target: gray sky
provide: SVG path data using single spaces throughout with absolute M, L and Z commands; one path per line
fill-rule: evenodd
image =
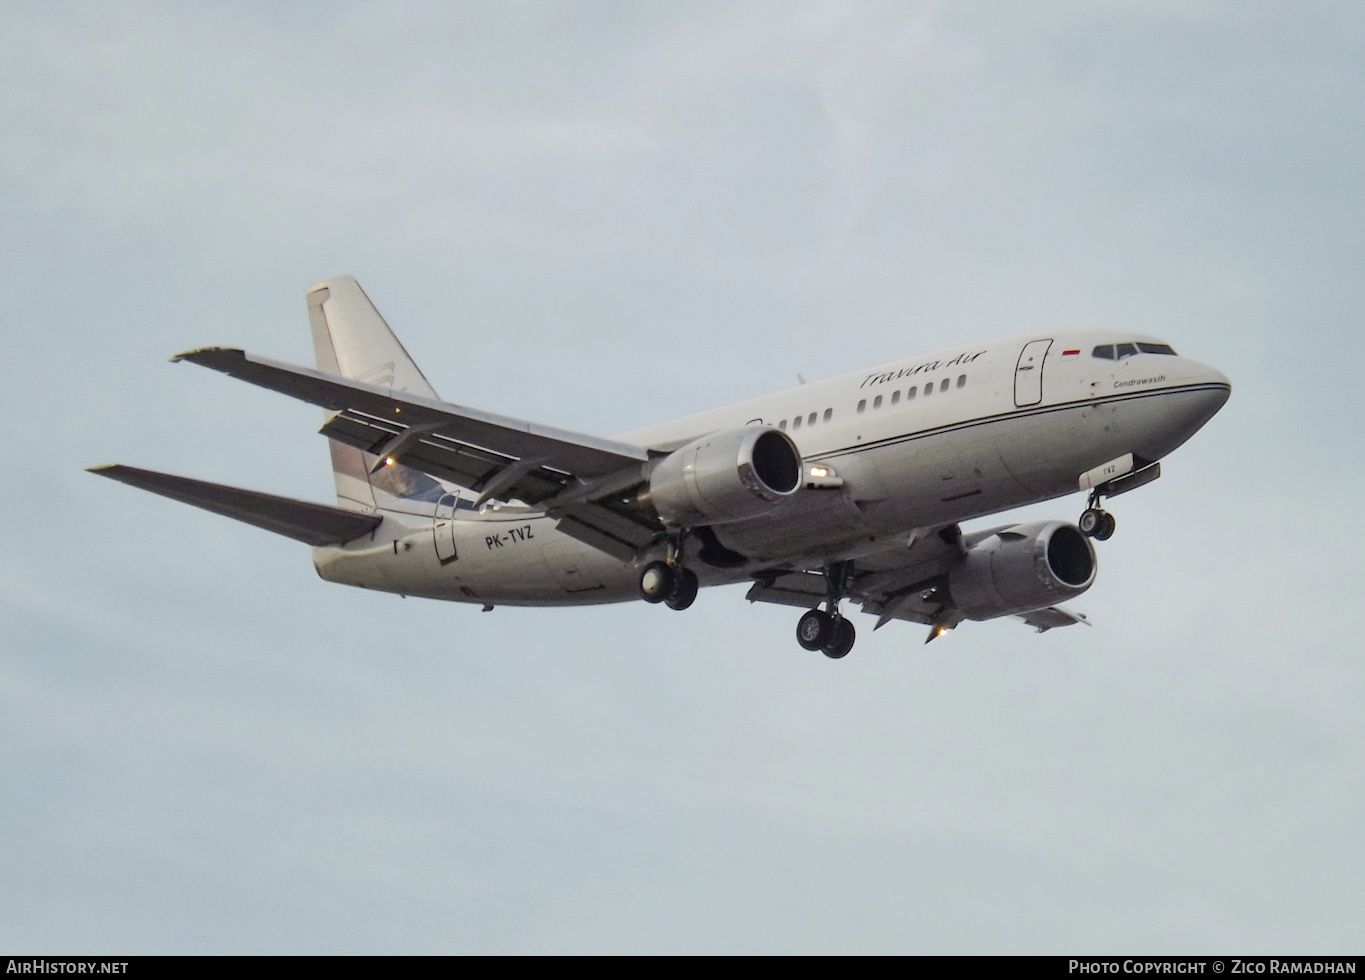
M 1365 680 L 1358 609 L 1364 576 L 1352 528 L 1361 498 L 1360 319 L 1365 303 L 1365 11 L 1349 3 L 1053 3 L 327 4 L 7 3 L 0 10 L 0 403 L 10 426 L 0 558 L 0 949 L 72 952 L 1359 952 L 1365 911 Z M 837 664 L 795 647 L 791 609 L 747 606 L 741 588 L 706 591 L 687 615 L 638 604 L 589 610 L 495 610 L 402 599 L 322 584 L 301 545 L 84 474 L 83 467 L 114 460 L 324 501 L 332 488 L 315 410 L 165 358 L 210 343 L 309 364 L 303 287 L 344 271 L 357 275 L 446 399 L 601 435 L 957 342 L 1051 327 L 1108 326 L 1153 332 L 1233 378 L 1233 400 L 1142 492 L 1121 498 L 1096 587 L 1074 604 L 1096 624 L 1037 636 L 1011 622 L 971 624 L 925 649 L 920 627 L 888 625 Z M 1075 519 L 1081 496 L 1028 511 Z

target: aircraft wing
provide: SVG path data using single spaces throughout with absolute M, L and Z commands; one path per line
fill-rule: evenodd
M 892 619 L 902 619 L 925 624 L 934 623 L 945 609 L 947 573 L 954 558 L 961 554 L 961 533 L 955 524 L 916 533 L 908 545 L 856 559 L 846 581 L 846 594 L 866 612 L 878 615 L 877 629 Z M 760 576 L 745 597 L 752 601 L 772 602 L 812 609 L 826 597 L 826 580 L 823 572 L 812 570 L 782 570 Z
M 956 524 L 917 530 L 907 544 L 856 559 L 847 574 L 846 595 L 859 604 L 863 612 L 878 616 L 874 630 L 895 619 L 932 626 L 928 639 L 937 637 L 939 627 L 955 627 L 963 618 L 952 604 L 947 588 L 947 575 L 953 563 L 973 544 L 1014 525 L 1008 525 L 964 535 Z M 822 572 L 810 570 L 778 570 L 759 576 L 745 598 L 812 609 L 826 598 L 826 578 Z M 1059 607 L 1048 607 L 1014 617 L 1040 631 L 1087 621 L 1085 617 Z
M 89 472 L 109 478 L 277 533 L 314 546 L 321 546 L 345 543 L 372 531 L 383 520 L 380 515 L 343 510 L 335 507 L 121 465 L 115 464 L 91 468 Z
M 505 417 L 258 357 L 235 348 L 206 348 L 179 354 L 171 360 L 192 362 L 333 411 L 320 433 L 383 460 L 388 458 L 480 493 L 483 499 L 519 500 L 544 507 L 561 520 L 561 530 L 612 554 L 629 557 L 653 538 L 659 529 L 640 515 L 620 512 L 602 501 L 644 481 L 640 466 L 651 458 L 648 449 Z

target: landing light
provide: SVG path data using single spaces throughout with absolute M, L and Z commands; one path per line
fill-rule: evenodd
M 385 458 L 385 466 L 391 466 L 395 465 L 395 459 L 391 456 Z
M 834 490 L 842 487 L 843 481 L 836 474 L 835 470 L 830 466 L 819 464 L 814 464 L 807 467 L 806 488 L 814 490 Z

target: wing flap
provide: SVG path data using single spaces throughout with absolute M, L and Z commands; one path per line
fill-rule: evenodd
M 393 425 L 381 425 L 357 412 L 346 411 L 333 416 L 320 431 L 331 439 L 375 456 L 395 455 L 405 465 L 464 487 L 479 491 L 506 469 L 517 464 L 517 458 L 450 439 L 435 431 L 428 431 L 407 443 L 400 452 L 390 449 L 390 445 L 413 430 Z M 563 490 L 571 479 L 567 473 L 550 471 L 540 466 L 535 473 L 527 473 L 505 488 L 507 499 L 519 499 L 531 504 L 536 504 Z
M 824 575 L 818 572 L 790 571 L 764 577 L 755 582 L 746 595 L 746 599 L 751 602 L 765 602 L 813 609 L 826 598 L 827 589 Z
M 115 464 L 91 468 L 90 472 L 268 530 L 314 546 L 342 544 L 372 531 L 383 520 L 379 515 L 343 510 L 330 506 Z
M 1016 617 L 1026 624 L 1035 628 L 1036 632 L 1042 633 L 1050 629 L 1079 624 L 1090 625 L 1087 617 L 1058 606 L 1034 610 Z
M 604 506 L 593 504 L 583 504 L 566 509 L 555 527 L 563 533 L 624 561 L 632 561 L 638 551 L 656 538 L 657 532 L 653 526 L 648 526 Z

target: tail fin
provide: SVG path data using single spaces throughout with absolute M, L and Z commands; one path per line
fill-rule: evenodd
M 354 278 L 343 276 L 326 280 L 307 289 L 307 304 L 317 366 L 320 371 L 433 399 L 439 397 Z M 360 451 L 333 441 L 330 445 L 338 502 L 345 509 L 370 511 L 377 505 L 370 475 L 373 460 Z
M 310 288 L 307 292 L 310 321 L 318 369 L 339 376 L 434 399 L 437 394 L 354 278 L 344 276 L 327 280 Z

